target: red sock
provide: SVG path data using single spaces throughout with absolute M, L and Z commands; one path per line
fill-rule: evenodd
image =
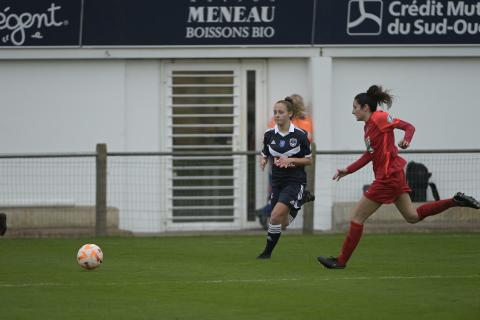
M 430 216 L 438 214 L 452 207 L 456 206 L 456 204 L 452 197 L 451 199 L 446 199 L 427 203 L 417 208 L 417 213 L 420 219 L 422 220 L 427 217 Z
M 341 264 L 346 264 L 356 247 L 361 238 L 363 231 L 363 224 L 359 224 L 355 222 L 351 221 L 349 230 L 347 235 L 344 241 L 341 252 L 338 258 L 338 262 Z

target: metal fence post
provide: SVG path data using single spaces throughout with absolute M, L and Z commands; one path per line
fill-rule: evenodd
M 303 234 L 313 234 L 314 218 L 314 202 L 307 202 L 303 207 Z M 316 145 L 312 141 L 311 145 L 312 157 L 312 164 L 306 167 L 307 181 L 307 189 L 313 194 L 315 194 L 315 174 L 316 152 Z
M 106 235 L 107 231 L 106 225 L 107 205 L 107 148 L 106 144 L 97 144 L 96 149 L 96 204 L 95 209 L 96 215 L 96 219 L 95 236 L 102 236 Z

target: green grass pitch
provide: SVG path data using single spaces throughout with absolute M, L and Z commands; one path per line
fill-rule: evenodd
M 365 234 L 346 270 L 326 270 L 316 262 L 316 255 L 336 254 L 343 240 L 343 235 L 320 235 L 310 236 L 292 235 L 287 233 L 283 234 L 271 260 L 256 260 L 255 256 L 264 248 L 265 236 L 187 236 L 147 238 L 44 239 L 0 239 L 0 319 L 199 319 L 356 319 L 457 319 L 480 319 L 480 233 L 454 234 Z M 98 244 L 104 250 L 104 264 L 94 271 L 83 270 L 76 264 L 76 252 L 81 245 L 90 242 Z

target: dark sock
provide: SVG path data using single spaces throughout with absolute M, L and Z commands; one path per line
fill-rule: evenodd
M 262 254 L 260 255 L 271 255 L 271 254 L 279 239 L 281 235 L 281 224 L 275 225 L 269 224 L 268 227 L 267 239 L 266 246 Z
M 345 265 L 348 261 L 360 240 L 363 232 L 363 224 L 359 224 L 355 222 L 351 221 L 349 230 L 342 247 L 341 252 L 338 258 L 338 263 Z
M 422 220 L 427 217 L 430 216 L 438 214 L 452 207 L 456 206 L 456 204 L 452 197 L 451 199 L 446 199 L 433 202 L 431 202 L 424 204 L 417 208 L 417 213 L 420 219 Z

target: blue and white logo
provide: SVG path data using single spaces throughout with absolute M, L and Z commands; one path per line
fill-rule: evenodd
M 285 145 L 285 140 L 280 140 L 279 143 L 279 145 L 282 149 Z
M 296 138 L 292 138 L 289 140 L 289 144 L 291 147 L 295 147 L 297 144 L 297 140 Z
M 347 29 L 347 34 L 353 36 L 378 35 L 382 33 L 382 20 L 383 4 L 382 0 L 350 0 L 348 4 Z

